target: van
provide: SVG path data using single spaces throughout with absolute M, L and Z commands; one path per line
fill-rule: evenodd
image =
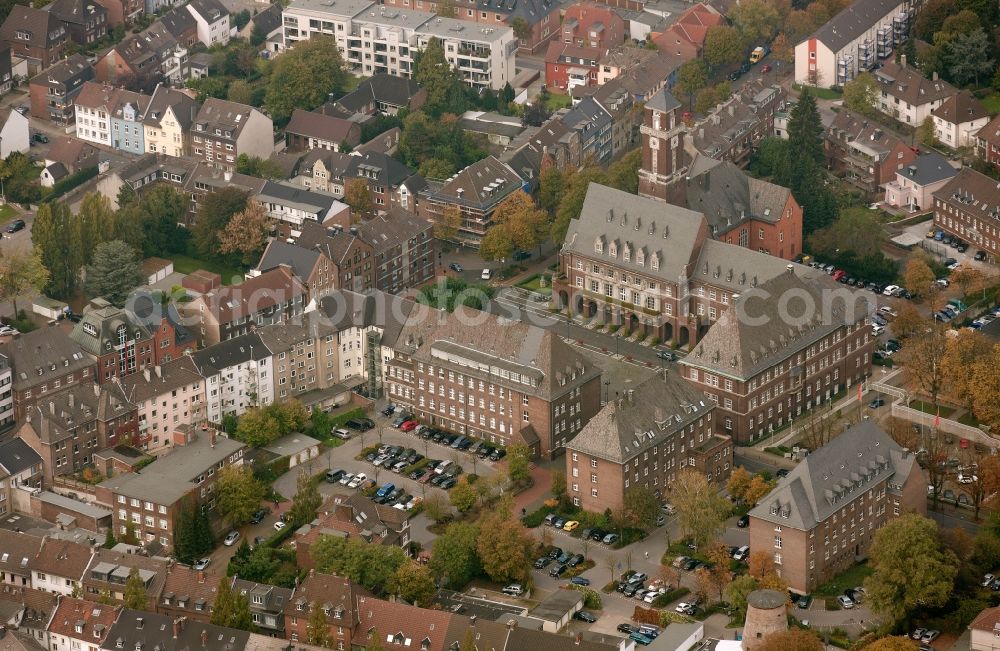
M 439 475 L 443 474 L 445 470 L 449 468 L 453 463 L 451 460 L 443 460 L 434 470 L 435 474 Z
M 739 547 L 735 553 L 733 553 L 733 559 L 739 561 L 743 561 L 747 559 L 749 555 L 749 546 L 744 545 L 744 546 Z
M 384 497 L 388 495 L 396 489 L 393 483 L 387 483 L 377 490 L 376 497 Z
M 658 627 L 646 624 L 642 624 L 637 628 L 640 633 L 649 637 L 655 638 L 659 635 L 660 631 Z
M 749 61 L 751 64 L 755 64 L 762 60 L 767 54 L 767 49 L 762 46 L 757 46 L 752 52 L 750 56 Z

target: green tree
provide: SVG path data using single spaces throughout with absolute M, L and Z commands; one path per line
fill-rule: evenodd
M 287 121 L 296 107 L 311 111 L 326 102 L 330 94 L 343 91 L 347 77 L 336 41 L 333 37 L 314 36 L 308 40 L 298 42 L 274 62 L 265 98 L 265 106 L 275 121 L 282 123 Z
M 18 315 L 17 298 L 29 290 L 41 293 L 48 283 L 50 275 L 48 270 L 44 265 L 38 251 L 19 251 L 15 250 L 8 255 L 0 255 L 0 300 L 9 300 L 12 304 L 12 311 L 13 315 Z
M 196 555 L 200 556 L 211 552 L 215 546 L 214 536 L 207 512 L 206 506 L 200 506 L 194 509 L 193 525 L 194 531 L 193 542 Z
M 111 549 L 118 543 L 114 535 L 112 527 L 108 527 L 106 531 L 106 536 L 105 541 L 103 547 L 106 549 Z
M 816 104 L 815 98 L 806 87 L 801 94 L 790 116 L 788 130 L 790 147 L 801 158 L 817 166 L 822 166 L 824 161 L 823 140 L 823 127 Z
M 267 492 L 266 486 L 255 478 L 251 469 L 247 466 L 227 466 L 220 471 L 216 484 L 216 509 L 224 521 L 231 526 L 241 524 L 250 520 L 253 515 L 258 509 Z
M 267 410 L 260 408 L 251 408 L 239 417 L 235 438 L 254 448 L 260 448 L 279 438 L 280 434 L 278 420 Z
M 638 171 L 642 162 L 642 149 L 634 149 L 624 155 L 609 166 L 608 171 L 608 180 L 610 185 L 615 188 L 631 194 L 638 194 Z
M 215 625 L 228 627 L 233 614 L 234 602 L 234 592 L 232 589 L 232 582 L 228 577 L 220 581 L 212 608 L 210 623 Z
M 240 261 L 246 268 L 257 262 L 267 243 L 268 228 L 267 221 L 267 212 L 262 203 L 255 200 L 250 200 L 244 209 L 236 213 L 226 225 L 222 232 L 218 234 L 219 246 L 219 252 L 225 254 L 235 254 L 240 256 Z
M 523 444 L 513 444 L 507 448 L 508 475 L 511 482 L 515 484 L 521 484 L 527 481 L 530 477 L 530 463 L 532 454 L 530 448 Z
M 292 399 L 287 401 L 269 405 L 264 408 L 269 414 L 273 416 L 278 424 L 278 432 L 282 436 L 292 433 L 302 432 L 306 425 L 309 418 L 309 413 L 300 401 L 296 399 Z
M 701 89 L 705 88 L 708 82 L 709 74 L 707 65 L 703 59 L 697 58 L 686 62 L 678 69 L 676 82 L 674 88 L 676 94 L 687 97 L 689 107 L 693 105 L 693 98 Z
M 752 46 L 768 44 L 773 39 L 781 22 L 781 17 L 775 5 L 765 0 L 744 0 L 729 11 L 728 15 L 734 26 L 743 37 L 744 42 Z
M 709 28 L 706 35 L 703 54 L 707 62 L 713 66 L 720 66 L 739 63 L 743 57 L 746 46 L 741 33 L 734 27 L 726 25 L 718 25 Z
M 920 143 L 932 147 L 940 147 L 941 144 L 937 137 L 936 128 L 932 116 L 928 116 L 919 126 L 917 132 L 917 138 Z
M 538 196 L 540 205 L 551 214 L 554 214 L 556 210 L 559 206 L 566 188 L 567 178 L 567 174 L 554 165 L 543 170 L 539 176 L 539 189 Z
M 730 512 L 730 506 L 703 474 L 692 469 L 681 471 L 671 490 L 671 502 L 677 510 L 679 522 L 684 533 L 700 548 L 715 540 L 724 528 L 724 523 Z
M 318 489 L 317 482 L 303 470 L 298 475 L 296 484 L 297 490 L 293 499 L 293 503 L 289 511 L 290 525 L 297 528 L 315 519 L 318 510 L 322 503 L 323 499 Z
M 552 471 L 551 478 L 551 493 L 554 499 L 559 503 L 560 507 L 568 503 L 569 497 L 567 491 L 567 484 L 565 472 L 557 469 Z
M 562 244 L 572 220 L 580 216 L 588 188 L 591 182 L 605 185 L 609 183 L 607 175 L 601 167 L 591 166 L 582 169 L 571 176 L 567 184 L 550 230 L 550 236 L 554 244 Z
M 843 100 L 845 107 L 869 117 L 873 117 L 877 114 L 876 101 L 879 91 L 874 77 L 868 72 L 864 71 L 844 86 L 843 93 Z
M 956 0 L 928 0 L 917 14 L 913 24 L 916 37 L 929 43 L 933 41 L 934 34 L 941 30 L 945 20 L 950 16 L 957 14 Z
M 944 59 L 948 67 L 948 72 L 955 83 L 961 85 L 972 84 L 978 87 L 980 77 L 987 75 L 994 70 L 994 60 L 990 55 L 992 48 L 992 43 L 985 32 L 980 28 L 970 32 L 957 33 L 945 46 Z
M 810 248 L 817 255 L 835 257 L 837 249 L 852 251 L 859 257 L 880 253 L 882 242 L 886 239 L 884 230 L 872 211 L 862 208 L 855 208 L 842 211 L 834 223 L 811 234 L 808 238 Z
M 324 610 L 319 601 L 314 601 L 310 606 L 310 610 L 306 625 L 306 642 L 314 645 L 321 646 L 325 648 L 331 648 L 333 644 L 333 640 Z
M 387 587 L 387 592 L 398 596 L 406 601 L 422 607 L 427 607 L 432 603 L 436 590 L 435 584 L 428 568 L 409 559 L 399 567 L 390 578 Z
M 522 16 L 517 16 L 512 20 L 511 24 L 515 37 L 522 41 L 525 41 L 530 38 L 532 29 L 528 22 Z
M 870 609 L 891 622 L 898 623 L 917 609 L 941 607 L 950 599 L 957 570 L 957 559 L 951 549 L 942 549 L 937 526 L 934 521 L 913 513 L 908 513 L 890 521 L 877 531 L 869 552 L 872 574 L 864 580 Z
M 728 585 L 725 591 L 731 607 L 739 613 L 745 614 L 747 603 L 747 598 L 750 593 L 757 589 L 757 579 L 747 574 L 742 574 L 735 577 L 732 582 Z
M 446 112 L 458 115 L 465 111 L 466 103 L 463 85 L 456 71 L 446 59 L 442 41 L 433 36 L 415 59 L 413 79 L 427 92 L 427 99 L 423 108 L 429 115 L 436 117 Z
M 42 263 L 49 273 L 49 280 L 45 288 L 45 294 L 56 298 L 65 299 L 70 297 L 75 293 L 79 275 L 83 262 L 82 252 L 70 234 L 74 231 L 73 224 L 73 217 L 68 206 L 60 201 L 53 201 L 42 204 L 39 208 L 32 226 L 31 238 L 34 249 L 39 252 Z
M 227 99 L 232 102 L 247 105 L 251 105 L 252 101 L 252 89 L 246 81 L 241 79 L 237 79 L 230 82 L 227 93 Z
M 428 568 L 435 579 L 442 581 L 445 586 L 454 589 L 461 589 L 470 581 L 481 573 L 482 567 L 477 550 L 477 541 L 479 537 L 479 529 L 477 525 L 465 522 L 452 522 L 434 542 L 431 557 Z
M 648 530 L 654 528 L 660 509 L 659 500 L 651 490 L 642 486 L 633 486 L 625 491 L 623 498 L 623 506 L 629 522 L 632 526 Z
M 373 627 L 368 636 L 367 644 L 365 647 L 365 651 L 385 651 L 380 639 L 378 631 Z
M 434 218 L 433 227 L 433 231 L 435 238 L 445 241 L 454 241 L 457 237 L 462 221 L 461 209 L 456 205 L 448 205 Z
M 531 561 L 534 542 L 520 522 L 511 518 L 503 519 L 499 512 L 489 512 L 481 521 L 476 549 L 484 571 L 493 580 L 498 582 L 515 581 L 527 582 L 530 578 Z
M 468 511 L 475 505 L 477 496 L 474 488 L 469 482 L 467 476 L 463 476 L 449 492 L 449 498 L 452 505 L 463 513 Z
M 213 192 L 200 201 L 195 223 L 192 229 L 192 241 L 200 256 L 207 260 L 220 260 L 219 245 L 220 247 L 219 235 L 225 228 L 234 215 L 245 209 L 248 201 L 248 193 L 240 188 L 229 186 Z M 287 52 L 283 57 L 292 54 Z
M 125 526 L 125 531 L 122 540 L 124 543 L 135 546 L 140 544 L 140 541 L 136 533 L 135 523 L 128 521 Z
M 254 632 L 258 629 L 253 623 L 253 616 L 250 609 L 249 600 L 247 595 L 240 593 L 233 594 L 233 600 L 230 618 L 227 627 L 241 630 Z M 219 583 L 227 582 L 224 580 Z
M 518 190 L 506 198 L 496 209 L 493 216 L 493 224 L 482 241 L 480 254 L 487 260 L 497 260 L 509 258 L 514 249 L 529 250 L 540 244 L 547 234 L 548 228 L 547 213 L 536 206 L 532 198 L 523 191 Z
M 120 240 L 99 243 L 94 251 L 92 263 L 86 268 L 86 278 L 85 289 L 89 297 L 103 297 L 118 307 L 124 306 L 130 292 L 141 284 L 143 280 L 141 262 L 135 249 Z
M 139 575 L 138 568 L 133 566 L 130 570 L 124 588 L 123 597 L 123 601 L 125 608 L 136 610 L 145 610 L 149 608 L 149 602 L 146 587 Z
M 372 214 L 374 207 L 374 203 L 366 180 L 361 178 L 348 179 L 345 185 L 345 191 L 344 200 L 351 208 L 354 213 L 360 216 L 367 216 Z
M 238 156 L 236 162 L 236 171 L 242 174 L 272 180 L 283 180 L 286 176 L 278 163 L 271 159 L 266 159 L 250 155 L 244 153 Z
M 130 230 L 137 230 L 137 234 L 124 239 L 134 246 L 140 246 L 144 257 L 184 252 L 190 232 L 179 225 L 187 222 L 188 200 L 184 194 L 172 186 L 164 183 L 158 183 L 144 189 L 141 196 L 137 194 L 128 186 L 123 186 L 118 198 L 119 209 L 114 215 L 114 223 L 119 224 L 132 224 Z M 84 211 L 82 206 L 79 217 L 84 218 Z M 112 233 L 102 239 L 113 239 Z M 139 245 L 133 240 L 138 239 Z M 83 203 L 87 203 L 86 196 Z

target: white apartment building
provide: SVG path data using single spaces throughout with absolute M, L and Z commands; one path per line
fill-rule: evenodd
M 821 87 L 842 86 L 862 71 L 873 69 L 877 63 L 891 56 L 895 47 L 906 41 L 913 16 L 923 0 L 857 0 L 843 10 L 795 47 L 795 83 Z
M 411 77 L 414 52 L 424 48 L 432 36 L 442 40 L 448 60 L 458 71 L 465 82 L 475 87 L 488 87 L 498 90 L 514 77 L 514 54 L 518 46 L 512 29 L 505 27 L 487 27 L 454 19 L 437 17 L 434 13 L 383 6 L 366 0 L 295 0 L 282 12 L 286 47 L 318 34 L 334 37 L 345 60 L 358 72 L 366 76 L 381 73 L 404 77 Z
M 189 12 L 196 21 L 198 40 L 207 47 L 215 45 L 224 45 L 228 43 L 230 36 L 230 17 L 229 12 L 219 0 L 191 0 L 186 6 Z
M 901 122 L 915 127 L 921 125 L 928 117 L 932 117 L 932 112 L 957 93 L 956 89 L 948 83 L 939 79 L 936 72 L 930 80 L 917 69 L 907 65 L 907 56 L 903 55 L 899 64 L 888 60 L 874 74 L 877 85 L 876 107 L 883 113 Z
M 0 355 L 0 427 L 14 422 L 14 398 L 12 385 L 13 371 L 10 361 L 5 355 Z
M 252 407 L 271 404 L 274 400 L 271 353 L 258 334 L 251 332 L 213 345 L 196 352 L 191 356 L 205 380 L 206 419 L 212 423 L 221 423 L 225 415 L 240 415 Z
M 315 190 L 308 190 L 292 184 L 267 181 L 255 198 L 264 206 L 270 218 L 297 226 L 301 226 L 307 220 L 323 224 L 332 219 L 337 223 L 350 223 L 349 207 L 344 203 L 336 199 L 333 195 Z

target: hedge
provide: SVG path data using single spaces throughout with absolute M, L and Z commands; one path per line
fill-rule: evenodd
M 290 467 L 290 456 L 283 456 L 269 463 L 254 468 L 254 477 L 267 484 L 271 484 L 279 477 L 287 472 Z
M 368 416 L 363 408 L 357 408 L 339 415 L 331 419 L 331 425 L 335 428 L 343 426 L 348 420 L 365 418 Z
M 584 607 L 589 609 L 598 610 L 602 609 L 602 599 L 599 593 L 592 589 L 591 588 L 574 584 L 571 584 L 568 588 L 576 590 L 584 594 Z
M 80 170 L 66 177 L 55 183 L 50 194 L 43 199 L 41 203 L 51 202 L 98 175 L 98 166 L 92 166 Z
M 526 528 L 535 528 L 541 525 L 548 514 L 555 512 L 555 507 L 543 506 L 537 510 L 528 514 L 522 518 L 522 522 Z
M 690 593 L 690 590 L 686 587 L 681 586 L 660 595 L 654 600 L 653 605 L 656 608 L 663 608 L 673 601 L 678 599 Z

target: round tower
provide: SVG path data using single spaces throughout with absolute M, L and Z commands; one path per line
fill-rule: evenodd
M 787 630 L 786 595 L 782 592 L 774 590 L 756 590 L 748 595 L 748 603 L 742 643 L 743 651 L 750 651 L 763 650 L 762 640 L 772 633 Z

